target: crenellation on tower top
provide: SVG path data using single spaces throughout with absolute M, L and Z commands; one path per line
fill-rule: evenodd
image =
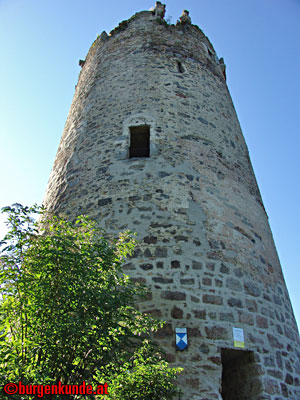
M 166 5 L 161 3 L 160 1 L 156 1 L 156 4 L 153 10 L 153 13 L 155 17 L 161 17 L 159 18 L 164 19 L 165 15 L 166 7 Z
M 176 25 L 180 25 L 180 24 L 184 26 L 187 25 L 191 25 L 191 17 L 189 15 L 189 11 L 187 10 L 183 10 L 182 14 L 176 24 Z

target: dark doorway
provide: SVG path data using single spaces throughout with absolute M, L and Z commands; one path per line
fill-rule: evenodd
M 222 369 L 222 396 L 223 400 L 251 400 L 256 398 L 261 392 L 261 384 L 259 379 L 258 366 L 255 360 L 254 353 L 250 351 L 237 350 L 233 349 L 221 349 Z
M 150 127 L 145 125 L 146 126 L 140 126 L 130 127 L 130 141 L 129 154 L 129 158 L 140 157 L 149 157 L 150 155 Z

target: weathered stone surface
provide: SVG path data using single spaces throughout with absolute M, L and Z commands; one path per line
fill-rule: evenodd
M 267 370 L 267 372 L 269 375 L 274 377 L 275 378 L 282 380 L 283 376 L 282 372 L 281 371 L 272 369 L 273 370 Z
M 260 316 L 256 316 L 256 323 L 257 327 L 265 329 L 269 328 L 268 327 L 268 322 L 266 318 Z
M 218 357 L 212 356 L 214 357 L 209 357 L 208 360 L 215 364 L 220 365 L 221 365 L 221 358 L 219 355 Z
M 174 261 L 171 261 L 171 268 L 176 269 L 176 268 L 180 268 L 180 262 L 176 260 L 172 260 Z
M 197 328 L 189 328 L 188 331 L 188 335 L 191 337 L 198 337 L 196 338 L 202 337 L 202 335 L 199 329 Z
M 206 269 L 210 271 L 214 271 L 215 269 L 215 264 L 210 262 L 208 263 L 206 263 Z
M 285 379 L 285 383 L 289 385 L 292 385 L 293 383 L 293 377 L 288 373 L 287 372 Z
M 160 317 L 162 317 L 162 314 L 160 310 L 156 309 L 151 309 L 153 310 L 148 310 L 144 312 L 147 313 L 159 318 Z
M 220 268 L 220 272 L 224 274 L 228 274 L 229 272 L 229 268 L 222 263 Z
M 223 287 L 223 282 L 221 280 L 217 279 L 215 279 L 215 286 L 218 287 Z
M 206 327 L 205 330 L 206 334 L 209 339 L 227 339 L 228 337 L 228 333 L 227 329 L 221 326 L 214 326 L 210 328 Z
M 169 338 L 169 337 L 174 335 L 174 330 L 173 332 L 172 325 L 170 323 L 166 323 L 163 328 L 161 328 L 156 332 L 154 333 L 154 337 L 157 338 L 163 339 L 164 338 Z
M 230 307 L 243 308 L 243 307 L 242 303 L 240 299 L 232 298 L 230 298 L 227 303 L 228 303 L 228 304 Z
M 195 282 L 196 281 L 192 278 L 183 278 L 185 279 L 180 279 L 180 283 L 183 285 L 193 285 Z
M 152 280 L 157 283 L 166 284 L 172 283 L 173 281 L 173 279 L 171 278 L 155 277 L 153 277 Z
M 261 292 L 259 288 L 251 281 L 246 281 L 248 282 L 244 282 L 244 288 L 247 294 L 257 297 L 260 296 Z
M 242 286 L 239 280 L 232 278 L 228 278 L 226 282 L 226 287 L 234 291 L 240 291 L 242 290 Z
M 152 256 L 152 254 L 149 248 L 146 248 L 144 252 L 144 256 L 148 258 L 151 258 Z
M 220 320 L 223 321 L 228 321 L 233 322 L 235 321 L 233 313 L 226 313 L 222 312 L 221 314 L 220 312 Z
M 285 324 L 284 328 L 284 332 L 286 336 L 287 337 L 291 340 L 294 341 L 295 337 L 295 335 L 294 330 L 293 330 L 287 326 Z
M 161 295 L 161 296 L 163 299 L 174 300 L 185 300 L 186 298 L 186 294 L 182 292 L 172 291 L 163 291 Z
M 100 206 L 101 207 L 109 204 L 112 203 L 112 198 L 104 198 L 106 199 L 102 199 L 98 200 L 98 206 Z
M 202 343 L 199 349 L 200 352 L 204 354 L 208 354 L 209 352 L 209 347 L 207 345 L 203 344 Z
M 172 318 L 177 319 L 182 319 L 183 317 L 183 313 L 182 309 L 181 309 L 176 306 L 174 306 L 171 311 L 171 314 Z
M 148 236 L 144 237 L 144 242 L 148 244 L 156 244 L 157 242 L 157 237 L 153 236 Z
M 254 300 L 250 299 L 246 299 L 245 302 L 247 309 L 252 312 L 257 312 L 257 302 Z
M 222 305 L 223 303 L 223 298 L 221 296 L 211 295 L 204 295 L 203 298 L 203 302 L 206 303 L 217 305 Z
M 276 359 L 277 365 L 281 370 L 283 367 L 283 361 L 281 355 L 281 354 L 278 350 L 276 353 Z
M 261 309 L 261 313 L 265 316 L 270 317 L 268 318 L 274 319 L 275 317 L 275 315 L 273 311 L 267 308 L 263 307 Z
M 279 348 L 279 349 L 283 348 L 283 344 L 280 342 L 279 341 L 277 338 L 270 334 L 267 334 L 268 340 L 270 344 L 272 347 L 273 348 Z
M 206 310 L 192 310 L 192 312 L 195 318 L 200 319 L 206 319 Z
M 292 400 L 300 398 L 298 359 L 300 355 L 299 339 L 276 251 L 245 143 L 225 81 L 225 64 L 217 56 L 210 42 L 199 28 L 189 23 L 188 12 L 184 13 L 181 24 L 172 27 L 163 21 L 164 7 L 159 9 L 159 3 L 155 11 L 141 11 L 112 31 L 110 35 L 103 34 L 94 42 L 82 66 L 76 90 L 50 179 L 44 203 L 50 211 L 60 212 L 74 219 L 77 214 L 87 214 L 113 237 L 126 228 L 137 232 L 138 246 L 124 266 L 124 272 L 129 273 L 135 283 L 145 283 L 152 291 L 139 304 L 140 309 L 167 321 L 166 327 L 154 335 L 165 350 L 170 361 L 185 367 L 181 382 L 184 400 L 220 399 L 222 372 L 220 361 L 221 348 L 233 346 L 232 327 L 244 328 L 246 350 L 255 352 L 244 376 L 252 383 L 244 388 L 253 390 L 267 378 L 266 385 L 251 396 L 257 400 L 278 400 L 288 395 Z M 149 131 L 149 157 L 132 157 L 133 130 L 145 135 Z M 175 350 L 175 327 L 187 327 L 189 346 L 183 353 Z
M 280 384 L 281 388 L 281 392 L 284 397 L 287 398 L 288 398 L 288 389 L 286 385 L 287 384 L 281 383 Z
M 267 356 L 268 357 L 264 357 L 264 365 L 267 367 L 275 367 L 275 363 L 273 357 Z
M 249 335 L 249 338 L 250 342 L 251 342 L 256 345 L 264 345 L 264 341 L 263 338 L 257 336 L 252 334 L 251 332 Z
M 254 325 L 254 319 L 253 314 L 247 313 L 249 312 L 240 311 L 238 312 L 239 316 L 239 322 L 243 324 L 250 325 Z
M 280 392 L 279 384 L 278 384 L 276 380 L 268 378 L 267 377 L 264 381 L 264 384 L 266 393 L 271 394 L 279 394 Z
M 146 271 L 149 270 L 153 269 L 153 265 L 151 264 L 141 264 L 140 267 L 141 269 Z
M 168 353 L 164 355 L 164 359 L 168 362 L 170 363 L 174 363 L 176 360 L 176 358 L 174 354 Z
M 146 283 L 146 279 L 142 277 L 133 277 L 131 278 L 132 282 L 139 284 L 137 283 L 144 285 Z
M 186 384 L 194 389 L 198 389 L 199 388 L 200 380 L 197 378 L 193 378 L 195 379 L 186 379 Z
M 155 257 L 160 258 L 166 258 L 167 256 L 167 248 L 163 247 L 156 247 L 155 252 Z
M 202 267 L 202 263 L 195 261 L 193 261 L 192 264 L 192 268 L 197 270 L 202 269 L 203 265 Z

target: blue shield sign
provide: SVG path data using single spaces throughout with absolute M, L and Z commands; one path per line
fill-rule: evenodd
M 187 338 L 187 329 L 185 328 L 175 328 L 176 338 L 176 346 L 177 350 L 182 350 L 186 349 L 188 345 Z

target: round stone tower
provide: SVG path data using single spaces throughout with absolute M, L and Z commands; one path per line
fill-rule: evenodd
M 79 60 L 82 68 L 73 101 L 56 157 L 44 203 L 49 210 L 66 214 L 71 217 L 86 213 L 112 234 L 127 229 L 138 232 L 139 244 L 133 256 L 124 267 L 124 271 L 151 288 L 151 296 L 138 306 L 142 309 L 167 321 L 165 328 L 156 334 L 156 338 L 164 349 L 168 361 L 185 368 L 179 379 L 183 399 L 211 400 L 300 399 L 300 352 L 298 331 L 265 211 L 250 161 L 248 152 L 226 83 L 224 60 L 218 58 L 209 40 L 197 26 L 191 24 L 189 13 L 185 10 L 176 25 L 169 25 L 164 19 L 165 6 L 158 1 L 153 11 L 143 11 L 124 21 L 108 35 L 104 31 L 92 45 L 85 60 Z

